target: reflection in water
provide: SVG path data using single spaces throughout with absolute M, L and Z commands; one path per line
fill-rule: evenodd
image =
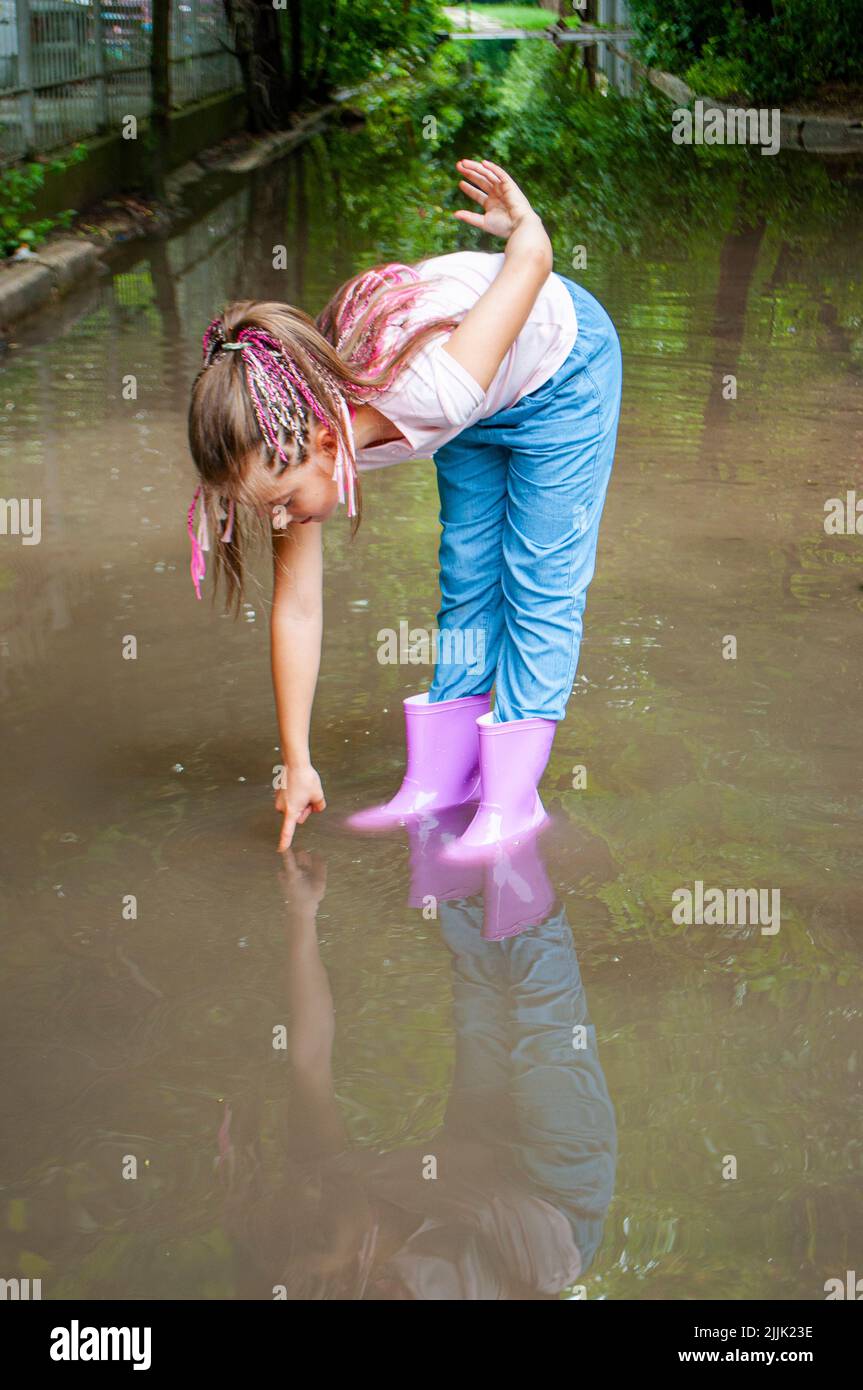
M 598 1247 L 613 1188 L 616 1148 L 615 1119 L 601 1068 L 566 911 L 551 899 L 537 839 L 522 852 L 519 870 L 508 864 L 492 903 L 432 871 L 429 849 L 438 828 L 412 842 L 412 891 L 439 904 L 441 934 L 451 954 L 456 1063 L 442 1126 L 423 1140 L 385 1153 L 349 1146 L 331 1071 L 336 1022 L 330 983 L 318 949 L 316 914 L 326 892 L 324 859 L 288 852 L 284 876 L 288 970 L 290 1101 L 287 1107 L 287 1156 L 276 1179 L 266 1170 L 255 1129 L 260 1117 L 246 1112 L 240 1122 L 228 1103 L 219 1136 L 219 1168 L 227 1189 L 228 1225 L 239 1246 L 243 1297 L 470 1300 L 554 1298 L 585 1274 Z M 522 921 L 516 932 L 510 907 L 497 917 L 508 886 L 516 881 Z M 488 941 L 487 933 L 506 928 L 507 940 Z M 530 908 L 535 887 L 541 898 Z
M 544 919 L 554 900 L 554 893 L 540 851 L 540 837 L 532 836 L 524 842 L 499 847 L 495 858 L 485 865 L 449 864 L 440 854 L 447 844 L 461 835 L 475 813 L 475 805 L 468 804 L 409 821 L 406 827 L 410 846 L 411 886 L 407 905 L 433 911 L 438 904 L 481 894 L 483 904 L 482 935 L 485 940 L 500 940 Z

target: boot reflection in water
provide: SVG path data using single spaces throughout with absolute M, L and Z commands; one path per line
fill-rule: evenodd
M 287 1147 L 264 1133 L 264 1107 L 250 1100 L 248 1086 L 226 1111 L 219 1137 L 218 1171 L 227 1191 L 227 1226 L 237 1245 L 238 1297 L 299 1300 L 551 1300 L 584 1274 L 599 1242 L 614 1176 L 614 1117 L 598 1060 L 569 927 L 561 910 L 528 932 L 499 943 L 481 939 L 481 909 L 464 902 L 441 906 L 441 928 L 453 961 L 456 1072 L 442 1127 L 434 1134 L 386 1153 L 350 1146 L 331 1074 L 336 1019 L 330 985 L 318 948 L 315 917 L 326 886 L 321 860 L 288 854 L 282 883 L 287 907 L 287 994 L 291 1080 Z M 263 1152 L 281 1153 L 278 1176 L 266 1179 Z M 583 1047 L 573 1048 L 573 1027 L 583 1028 Z M 436 1161 L 436 1181 L 426 1180 L 429 1155 Z
M 501 844 L 482 862 L 460 855 L 449 857 L 450 846 L 459 845 L 474 815 L 474 807 L 464 806 L 440 812 L 437 816 L 417 817 L 407 824 L 410 853 L 411 881 L 407 906 L 423 910 L 442 902 L 475 897 L 481 900 L 483 915 L 482 937 L 487 940 L 500 940 L 530 926 L 541 924 L 555 904 L 555 893 L 548 876 L 538 839 L 529 837 L 522 843 Z

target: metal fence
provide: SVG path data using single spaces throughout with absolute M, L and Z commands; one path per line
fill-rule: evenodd
M 152 30 L 150 0 L 0 0 L 0 165 L 115 129 L 120 130 L 124 116 L 146 117 L 150 109 L 150 43 Z M 232 53 L 222 0 L 172 0 L 170 44 L 172 104 L 178 107 L 240 86 L 239 66 Z

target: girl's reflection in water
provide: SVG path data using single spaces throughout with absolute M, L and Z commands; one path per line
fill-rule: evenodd
M 384 1154 L 348 1146 L 330 1069 L 335 1030 L 333 1000 L 317 942 L 316 913 L 326 889 L 326 870 L 319 856 L 288 852 L 283 873 L 287 913 L 289 1048 L 292 1088 L 289 1137 L 279 1185 L 264 1184 L 259 1128 L 251 1114 L 227 1111 L 219 1138 L 219 1170 L 228 1191 L 228 1226 L 236 1241 L 240 1297 L 254 1298 L 402 1300 L 552 1299 L 586 1273 L 600 1240 L 614 1181 L 616 1142 L 614 1114 L 597 1054 L 569 923 L 548 882 L 537 841 L 480 873 L 480 882 L 456 882 L 447 866 L 436 869 L 436 848 L 457 828 L 442 820 L 412 832 L 412 904 L 435 897 L 442 934 L 452 956 L 456 1058 L 452 1090 L 441 1130 L 426 1140 Z

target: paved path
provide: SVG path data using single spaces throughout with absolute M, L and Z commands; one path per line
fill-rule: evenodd
M 584 46 L 612 37 L 608 30 L 598 30 L 591 26 L 583 25 L 569 30 L 550 32 L 554 29 L 555 14 L 548 10 L 548 25 L 544 28 L 522 29 L 502 26 L 499 22 L 472 9 L 470 15 L 464 6 L 445 6 L 442 11 L 453 28 L 447 36 L 453 40 L 543 39 L 547 41 L 553 38 L 556 43 L 573 44 Z M 614 32 L 613 37 L 622 41 L 631 38 L 631 31 L 622 29 Z
M 470 15 L 465 7 L 457 6 L 443 6 L 443 12 L 447 19 L 455 28 L 465 30 L 469 28 L 477 32 L 493 33 L 497 35 L 503 32 L 503 26 L 496 20 L 478 13 L 476 9 L 471 9 Z

